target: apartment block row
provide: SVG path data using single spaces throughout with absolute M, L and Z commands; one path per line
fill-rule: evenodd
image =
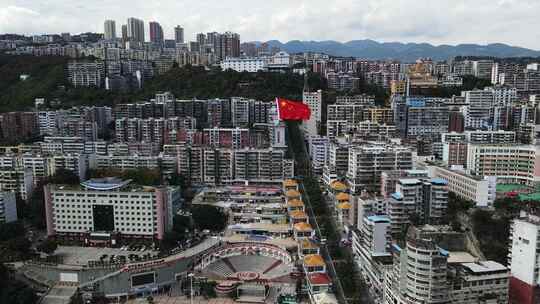
M 189 100 L 178 100 L 170 93 L 156 94 L 156 98 L 148 102 L 132 104 L 119 104 L 115 106 L 113 114 L 116 119 L 125 118 L 138 118 L 145 119 L 150 118 L 191 117 L 195 119 L 198 127 L 246 127 L 255 124 L 265 124 L 272 121 L 272 108 L 276 106 L 274 102 L 266 102 L 236 97 L 229 99 Z

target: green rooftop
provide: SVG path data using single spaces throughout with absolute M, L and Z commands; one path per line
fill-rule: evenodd
M 496 189 L 497 192 L 512 192 L 512 191 L 528 189 L 529 187 L 525 185 L 519 184 L 497 184 Z

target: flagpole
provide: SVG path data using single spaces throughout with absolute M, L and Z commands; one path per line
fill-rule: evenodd
M 281 116 L 279 108 L 279 101 L 277 97 L 276 96 L 275 101 L 278 114 L 278 120 L 281 120 Z

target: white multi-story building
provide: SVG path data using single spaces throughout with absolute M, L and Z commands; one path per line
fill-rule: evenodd
M 249 108 L 250 100 L 245 98 L 235 97 L 231 97 L 232 123 L 234 127 L 246 127 L 249 123 Z
M 96 61 L 92 62 L 88 61 L 70 61 L 68 64 L 68 79 L 71 84 L 76 87 L 95 87 L 100 88 L 104 84 L 105 76 L 105 70 L 104 63 L 100 61 Z
M 464 131 L 466 141 L 472 143 L 495 143 L 499 144 L 506 143 L 514 143 L 516 140 L 516 133 L 513 131 L 498 130 L 494 131 L 480 130 L 473 131 Z
M 34 183 L 32 171 L 30 169 L 14 168 L 2 168 L 0 171 L 0 191 L 5 192 L 13 192 L 18 195 L 24 200 L 27 200 L 31 194 L 34 188 Z
M 361 225 L 358 230 L 353 230 L 353 251 L 360 270 L 360 272 L 369 288 L 371 294 L 379 299 L 382 298 L 384 287 L 384 280 L 386 271 L 390 270 L 392 263 L 390 247 L 391 245 L 390 220 L 387 216 L 367 215 L 362 218 Z
M 484 90 L 475 90 L 471 91 L 463 91 L 462 95 L 465 99 L 466 106 L 462 108 L 465 121 L 464 126 L 468 129 L 487 129 L 492 127 L 493 107 L 494 98 L 492 91 Z
M 50 176 L 55 175 L 59 169 L 67 170 L 72 172 L 82 180 L 86 179 L 86 175 L 88 168 L 88 160 L 86 154 L 62 154 L 49 157 L 47 161 L 47 175 Z
M 337 174 L 344 175 L 348 171 L 349 159 L 349 152 L 350 146 L 349 144 L 335 141 L 329 143 L 328 147 L 327 158 L 327 166 L 333 168 Z
M 469 144 L 467 155 L 467 169 L 471 174 L 481 176 L 496 176 L 499 183 L 515 183 L 531 185 L 540 180 L 540 155 L 536 146 L 503 144 L 499 145 L 487 144 L 488 145 L 476 144 Z
M 446 214 L 448 202 L 448 189 L 446 180 L 437 178 L 429 179 L 404 178 L 397 181 L 396 186 L 396 192 L 392 194 L 388 203 L 388 212 L 392 225 L 392 231 L 393 235 L 398 235 L 404 231 L 410 222 L 410 216 L 414 215 L 418 215 L 420 220 L 426 223 L 438 223 L 442 222 Z
M 107 169 L 112 169 L 124 171 L 127 170 L 134 170 L 143 168 L 146 169 L 158 169 L 160 166 L 160 156 L 150 156 L 128 155 L 121 155 L 117 156 L 109 155 L 97 155 L 90 157 L 89 161 L 91 169 L 96 169 L 100 170 Z
M 44 135 L 55 136 L 59 134 L 59 126 L 61 126 L 64 118 L 64 112 L 60 111 L 39 111 L 38 114 L 38 123 L 40 135 Z
M 492 60 L 475 60 L 477 61 L 472 61 L 472 72 L 475 77 L 488 80 L 491 80 L 492 76 L 492 71 L 494 63 L 494 61 Z
M 26 154 L 22 156 L 22 167 L 26 170 L 30 170 L 32 174 L 34 183 L 36 183 L 46 177 L 48 177 L 48 171 L 47 158 L 43 156 L 39 155 Z
M 458 170 L 454 170 L 437 166 L 428 166 L 431 178 L 432 177 L 445 179 L 448 183 L 448 190 L 463 199 L 473 201 L 477 207 L 492 207 L 496 197 L 497 176 L 475 176 L 467 174 Z
M 324 166 L 326 163 L 328 152 L 328 138 L 321 136 L 313 136 L 309 138 L 309 151 L 311 160 L 312 167 L 315 173 L 321 174 Z
M 379 186 L 380 179 L 382 171 L 399 170 L 409 170 L 413 168 L 412 153 L 410 149 L 406 147 L 381 143 L 369 143 L 359 146 L 355 146 L 349 149 L 347 179 L 353 193 L 359 193 L 366 188 L 375 191 Z
M 522 213 L 519 218 L 514 220 L 511 226 L 510 235 L 509 253 L 510 277 L 510 297 L 511 303 L 530 304 L 537 303 L 538 297 L 537 295 L 540 283 L 540 217 L 534 215 Z
M 509 272 L 507 267 L 497 262 L 496 261 L 481 261 L 474 263 L 461 263 L 454 267 L 450 272 L 450 276 L 452 284 L 452 288 L 450 294 L 451 303 L 468 304 L 486 303 L 503 304 L 508 303 L 508 280 Z
M 434 241 L 427 239 L 421 239 L 414 237 L 408 237 L 405 249 L 394 244 L 394 262 L 393 269 L 387 273 L 387 281 L 385 285 L 384 296 L 384 304 L 410 304 L 414 303 L 445 304 L 450 303 L 450 298 L 447 280 L 447 267 L 448 253 L 439 247 Z
M 248 72 L 253 73 L 261 71 L 265 71 L 267 68 L 267 62 L 264 58 L 260 58 L 256 57 L 252 58 L 248 57 L 249 58 L 227 58 L 220 62 L 220 66 L 223 71 L 228 70 L 233 70 L 239 72 Z
M 17 220 L 17 215 L 16 196 L 14 192 L 0 192 L 0 224 L 5 223 L 9 223 Z
M 307 137 L 311 136 L 315 136 L 319 134 L 319 130 L 322 119 L 322 90 L 314 92 L 303 91 L 303 102 L 309 106 L 311 113 L 310 119 L 303 122 L 302 125 L 303 130 Z
M 178 188 L 170 187 L 146 187 L 131 185 L 129 180 L 125 181 L 114 178 L 88 180 L 82 183 L 79 188 L 59 185 L 45 185 L 45 200 L 47 231 L 47 236 L 79 236 L 82 240 L 91 232 L 117 232 L 126 237 L 140 237 L 161 240 L 166 232 L 172 228 L 173 205 L 176 203 Z

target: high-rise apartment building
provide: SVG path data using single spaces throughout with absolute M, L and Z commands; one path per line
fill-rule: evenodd
M 427 303 L 431 304 L 442 303 L 450 303 L 449 292 L 447 284 L 447 273 L 448 253 L 441 249 L 434 241 L 427 239 L 420 239 L 413 235 L 408 235 L 405 249 L 395 246 L 394 252 L 394 266 L 392 270 L 391 282 L 388 282 L 385 292 L 386 303 Z
M 153 22 L 149 22 L 150 42 L 151 42 L 158 45 L 163 45 L 164 40 L 164 36 L 162 27 L 161 26 L 158 22 L 152 21 Z
M 179 25 L 174 28 L 175 36 L 175 42 L 178 43 L 184 43 L 184 28 Z
M 128 40 L 128 29 L 126 24 L 125 24 L 121 26 L 121 29 L 122 39 L 124 42 Z
M 222 60 L 228 57 L 240 57 L 240 34 L 230 32 L 226 32 L 220 35 L 220 44 L 218 56 Z
M 472 91 L 462 92 L 462 96 L 465 97 L 467 105 L 465 108 L 464 116 L 465 120 L 465 128 L 472 129 L 477 129 L 488 128 L 491 124 L 492 111 L 493 101 L 493 93 L 488 91 L 480 90 L 476 90 Z
M 112 40 L 116 39 L 116 22 L 113 20 L 106 20 L 104 23 L 104 39 L 108 40 Z
M 448 184 L 446 180 L 438 178 L 428 179 L 409 178 L 399 179 L 396 185 L 396 192 L 392 194 L 388 206 L 388 210 L 392 225 L 392 234 L 397 235 L 403 233 L 410 221 L 411 215 L 417 215 L 419 220 L 424 223 L 433 223 L 435 224 L 443 222 L 446 213 L 448 201 Z
M 127 37 L 129 41 L 131 41 L 136 42 L 141 44 L 145 42 L 145 40 L 144 21 L 136 18 L 131 17 L 127 19 Z
M 328 149 L 328 138 L 321 136 L 313 136 L 309 138 L 309 152 L 311 159 L 311 163 L 314 173 L 321 174 L 327 159 Z
M 397 97 L 393 99 L 394 116 L 394 121 L 397 128 L 403 136 L 411 138 L 422 137 L 438 138 L 440 133 L 447 132 L 449 121 L 449 109 L 446 103 L 448 100 L 442 98 L 420 97 L 409 97 L 407 98 Z
M 310 92 L 305 90 L 303 93 L 303 103 L 307 104 L 311 111 L 311 115 L 309 120 L 303 121 L 302 126 L 304 133 L 309 136 L 314 136 L 318 135 L 322 119 L 322 89 L 315 92 Z
M 353 193 L 359 193 L 365 189 L 378 191 L 382 171 L 397 170 L 409 170 L 413 169 L 412 152 L 408 147 L 377 143 L 366 143 L 366 144 L 353 147 L 349 150 L 348 169 L 346 176 Z

